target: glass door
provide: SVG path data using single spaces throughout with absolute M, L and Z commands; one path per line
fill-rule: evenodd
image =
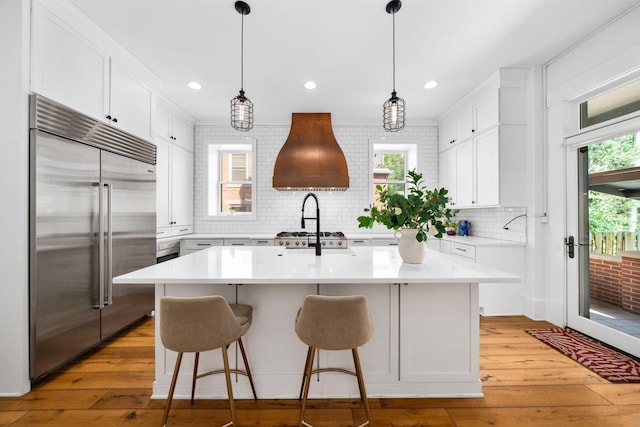
M 567 325 L 572 328 L 636 356 L 640 356 L 640 226 L 637 221 L 640 208 L 640 121 L 632 128 L 628 122 L 623 125 L 617 125 L 567 139 L 567 236 L 565 240 L 567 251 L 568 294 L 567 299 Z

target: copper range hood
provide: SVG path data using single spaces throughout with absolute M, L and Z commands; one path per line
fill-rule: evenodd
M 290 132 L 275 161 L 272 185 L 277 190 L 283 191 L 306 190 L 338 190 L 345 191 L 349 186 L 349 179 L 347 163 L 344 155 L 333 133 L 330 113 L 292 113 L 292 120 Z

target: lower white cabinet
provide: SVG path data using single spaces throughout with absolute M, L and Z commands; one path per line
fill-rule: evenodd
M 466 261 L 485 265 L 524 278 L 525 268 L 524 245 L 503 245 L 487 246 L 481 245 L 477 246 L 463 243 L 443 240 L 440 245 L 441 252 L 455 256 Z M 479 306 L 480 314 L 487 315 L 523 315 L 524 286 L 522 281 L 511 283 L 479 283 Z
M 157 222 L 157 232 L 158 236 L 191 234 L 193 231 L 193 167 L 194 157 L 193 153 L 179 146 L 170 143 L 160 138 L 156 138 L 157 154 L 157 180 L 156 184 L 157 192 L 156 202 L 157 206 L 156 218 Z
M 478 381 L 479 363 L 479 335 L 477 298 L 478 284 L 448 284 L 400 284 L 399 313 L 399 338 L 400 371 L 399 376 L 401 381 L 439 384 L 443 379 L 442 372 L 447 372 L 447 381 L 472 382 Z M 448 395 L 447 384 L 441 384 L 440 394 Z M 441 319 L 447 319 L 446 324 L 441 324 Z M 457 339 L 448 339 L 454 335 Z

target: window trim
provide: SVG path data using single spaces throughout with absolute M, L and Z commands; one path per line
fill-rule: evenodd
M 205 180 L 204 188 L 200 191 L 204 191 L 204 219 L 216 221 L 222 220 L 233 221 L 256 220 L 257 198 L 256 188 L 257 186 L 257 166 L 256 151 L 257 141 L 254 139 L 225 139 L 223 140 L 206 140 L 204 146 L 205 169 L 204 170 Z M 251 169 L 252 173 L 251 182 L 251 212 L 220 212 L 220 200 L 221 194 L 220 187 L 221 183 L 230 184 L 238 183 L 243 184 L 248 181 L 222 181 L 219 179 L 222 158 L 221 160 L 220 152 L 231 153 L 251 153 Z M 212 200 L 212 195 L 215 195 L 215 200 Z M 213 209 L 216 214 L 210 214 Z M 215 155 L 210 151 L 214 149 Z

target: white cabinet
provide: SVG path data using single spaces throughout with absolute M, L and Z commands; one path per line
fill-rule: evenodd
M 103 50 L 90 42 L 47 8 L 40 2 L 33 2 L 33 46 L 31 60 L 31 90 L 93 117 L 101 120 L 144 139 L 151 139 L 151 104 L 152 92 L 149 87 L 130 73 L 116 60 Z
M 441 252 L 457 257 L 462 260 L 483 265 L 513 274 L 522 278 L 525 272 L 524 245 L 513 245 L 477 246 L 454 241 L 442 240 L 441 245 Z M 522 281 L 514 283 L 479 283 L 479 304 L 480 314 L 487 315 L 521 315 L 524 309 L 523 304 L 524 293 Z
M 194 144 L 194 128 L 193 121 L 173 107 L 165 100 L 156 96 L 153 130 L 154 128 L 154 135 L 179 145 L 188 150 L 193 150 Z
M 477 301 L 478 295 L 478 285 L 473 283 L 441 284 L 416 284 L 400 285 L 400 339 L 399 343 L 400 365 L 400 381 L 439 384 L 441 395 L 446 395 L 451 392 L 447 388 L 448 384 L 443 382 L 443 372 L 447 372 L 447 382 L 453 381 L 473 383 L 478 381 L 479 371 L 479 330 Z M 447 319 L 446 324 L 442 324 L 442 319 Z M 453 335 L 457 339 L 450 339 Z
M 115 60 L 111 58 L 110 65 L 110 79 L 109 83 L 110 93 L 109 111 L 105 114 L 105 119 L 110 120 L 112 125 L 145 139 L 150 139 L 151 135 L 151 113 L 152 91 L 128 72 Z
M 522 70 L 509 70 L 505 69 L 498 72 L 467 99 L 462 100 L 452 113 L 441 119 L 440 158 L 440 186 L 449 189 L 450 207 L 461 208 L 507 206 L 521 206 L 525 204 L 525 196 L 522 192 L 525 166 L 524 152 L 525 142 L 525 98 L 526 72 Z M 455 136 L 451 136 L 452 128 L 451 123 L 455 123 Z
M 193 153 L 169 142 L 156 137 L 157 155 L 157 180 L 156 184 L 157 194 L 157 234 L 159 238 L 170 235 L 192 234 L 193 218 L 193 174 L 194 160 Z

